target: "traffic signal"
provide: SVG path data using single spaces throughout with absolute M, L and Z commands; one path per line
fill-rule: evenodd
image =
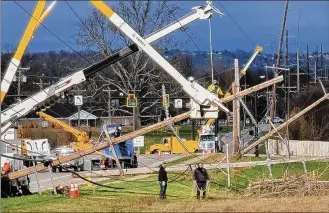
M 136 98 L 135 94 L 128 94 L 127 98 L 126 99 L 126 106 L 129 107 L 137 107 L 137 96 Z
M 165 94 L 164 96 L 163 94 L 162 103 L 163 107 L 165 108 L 170 106 L 170 101 L 169 94 Z

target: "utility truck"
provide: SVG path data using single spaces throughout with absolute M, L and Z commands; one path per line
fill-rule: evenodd
M 179 141 L 177 137 L 173 136 L 168 136 L 170 137 L 165 137 L 161 139 L 161 144 L 156 144 L 152 145 L 146 150 L 146 154 L 158 154 L 156 153 L 165 154 L 182 154 L 187 153 L 185 149 Z M 198 148 L 199 142 L 194 140 L 187 140 L 183 138 L 182 137 L 182 141 L 184 145 L 187 149 L 189 153 L 193 153 L 198 151 Z
M 198 151 L 201 152 L 215 152 L 216 142 L 216 138 L 214 129 L 214 125 L 202 125 L 199 132 L 199 144 Z
M 116 166 L 116 165 L 115 157 L 113 152 L 114 150 L 115 152 L 117 158 L 118 158 L 120 165 L 121 163 L 121 168 L 137 168 L 138 166 L 137 156 L 134 150 L 134 145 L 133 140 L 128 140 L 122 143 L 113 145 L 113 150 L 109 147 L 104 150 L 104 154 L 106 158 L 102 163 L 103 168 L 107 169 L 111 167 L 112 168 Z M 121 124 L 113 123 L 106 125 L 106 126 L 108 133 L 113 135 L 114 138 L 122 136 L 121 135 L 122 128 Z M 103 126 L 101 129 L 101 134 L 105 133 L 104 132 Z

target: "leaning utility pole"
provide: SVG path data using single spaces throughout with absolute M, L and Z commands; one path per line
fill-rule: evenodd
M 118 90 L 114 89 L 116 90 L 111 90 L 109 86 L 108 89 L 109 90 L 103 90 L 103 92 L 108 92 L 108 119 L 110 123 L 112 123 L 112 119 L 111 106 L 111 92 L 115 92 Z
M 286 19 L 288 10 L 289 0 L 286 0 L 285 9 L 283 20 L 282 28 L 281 33 L 281 34 L 278 51 L 277 59 L 276 64 L 275 77 L 278 72 L 278 68 L 280 65 L 280 60 L 282 45 L 284 33 L 286 23 Z M 270 121 L 273 122 L 274 120 L 275 109 L 276 97 L 276 85 L 273 85 L 272 90 L 272 100 L 270 112 Z M 272 127 L 269 123 L 269 130 L 273 129 L 272 128 Z

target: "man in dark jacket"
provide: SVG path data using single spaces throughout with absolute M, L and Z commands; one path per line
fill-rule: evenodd
M 166 199 L 166 195 L 167 183 L 168 179 L 166 169 L 165 171 L 166 165 L 166 164 L 164 161 L 160 166 L 159 174 L 158 175 L 158 179 L 160 186 L 160 199 Z
M 204 168 L 202 163 L 198 163 L 198 167 L 194 170 L 193 177 L 195 183 L 197 187 L 197 199 L 200 199 L 200 189 L 203 193 L 203 197 L 201 198 L 205 199 L 206 194 L 206 190 L 207 182 L 209 181 L 209 177 L 206 169 Z

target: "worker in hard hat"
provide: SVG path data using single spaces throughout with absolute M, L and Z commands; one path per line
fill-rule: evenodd
M 210 85 L 208 86 L 207 90 L 217 95 L 218 95 L 219 98 L 222 98 L 224 95 L 222 91 L 217 82 L 218 81 L 214 79 Z

